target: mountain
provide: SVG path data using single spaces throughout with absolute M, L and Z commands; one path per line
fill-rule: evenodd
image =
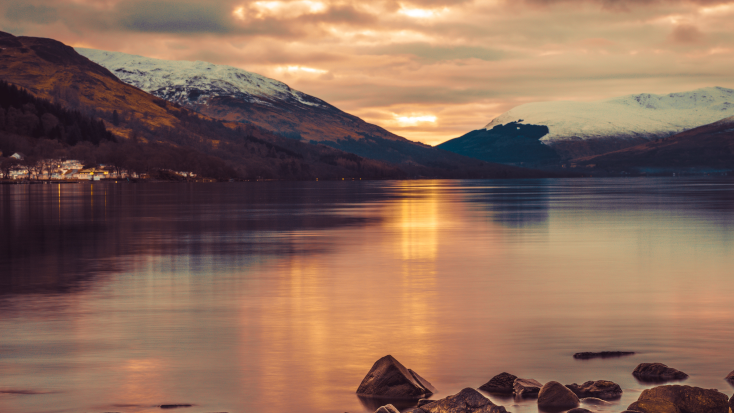
M 530 103 L 516 107 L 494 119 L 484 128 L 444 143 L 438 147 L 457 153 L 491 162 L 513 163 L 524 162 L 532 164 L 552 164 L 562 160 L 595 155 L 625 148 L 666 137 L 734 115 L 734 90 L 718 87 L 711 87 L 688 92 L 663 95 L 643 94 L 631 95 L 595 102 L 581 102 L 563 101 Z M 528 157 L 517 156 L 518 147 L 532 149 Z M 539 131 L 538 127 L 545 127 L 548 131 Z M 539 143 L 552 150 L 543 149 Z
M 104 162 L 142 173 L 165 169 L 195 172 L 201 176 L 223 179 L 238 178 L 302 179 L 381 178 L 404 178 L 408 173 L 394 165 L 361 157 L 321 145 L 311 145 L 282 137 L 252 125 L 237 130 L 225 124 L 154 96 L 121 81 L 109 71 L 77 53 L 73 48 L 51 39 L 16 36 L 0 31 L 0 79 L 25 90 L 5 93 L 0 101 L 0 148 L 7 155 L 15 151 L 23 151 L 31 161 L 49 157 L 72 157 L 90 164 Z M 98 125 L 101 119 L 104 129 L 114 135 L 109 139 L 86 138 L 85 125 Z M 72 125 L 64 124 L 65 118 L 70 118 Z
M 237 68 L 197 61 L 170 61 L 100 50 L 77 48 L 77 52 L 111 71 L 123 81 L 156 96 L 211 117 L 225 121 L 256 125 L 280 135 L 307 142 L 316 142 L 365 157 L 395 163 L 419 164 L 425 166 L 456 165 L 466 162 L 452 154 L 396 135 L 378 126 L 368 123 L 357 117 L 344 112 L 320 99 L 292 89 L 282 82 Z
M 3 129 L 0 133 L 0 146 L 4 152 L 22 147 L 28 158 L 71 157 L 89 164 L 108 163 L 140 173 L 148 173 L 168 169 L 194 172 L 201 176 L 223 179 L 286 179 L 290 180 L 362 178 L 373 179 L 398 179 L 412 177 L 468 178 L 520 178 L 549 176 L 544 172 L 487 163 L 405 140 L 373 137 L 360 140 L 361 149 L 372 149 L 376 154 L 401 159 L 400 163 L 373 159 L 328 146 L 285 137 L 251 123 L 227 122 L 198 113 L 177 103 L 172 103 L 119 80 L 112 72 L 77 53 L 74 49 L 55 40 L 20 36 L 0 32 L 0 79 L 23 89 L 41 101 L 30 100 L 2 103 Z M 76 133 L 77 126 L 84 133 L 84 125 L 74 126 L 74 122 L 89 123 L 112 133 L 113 138 L 103 139 Z M 62 109 L 70 112 L 71 125 L 61 124 L 59 133 L 46 131 L 47 122 L 56 123 L 50 116 Z
M 683 171 L 692 169 L 705 170 L 734 170 L 734 116 L 728 118 L 665 138 L 659 139 L 624 149 L 600 155 L 580 158 L 572 160 L 574 166 L 592 168 L 599 170 L 606 170 L 611 173 L 623 171 L 662 171 L 666 170 Z

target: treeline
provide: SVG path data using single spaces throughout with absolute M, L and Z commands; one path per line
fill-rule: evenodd
M 104 141 L 116 142 L 114 135 L 107 130 L 102 120 L 96 120 L 75 110 L 68 110 L 60 105 L 34 96 L 25 90 L 4 81 L 0 81 L 0 132 L 31 137 L 37 139 L 41 138 L 54 140 L 66 145 L 73 146 L 80 142 L 88 142 L 96 145 Z M 10 152 L 17 152 L 20 148 L 15 148 L 6 140 L 0 149 L 3 153 Z

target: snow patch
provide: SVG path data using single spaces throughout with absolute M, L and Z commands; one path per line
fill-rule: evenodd
M 173 61 L 150 58 L 122 53 L 83 48 L 74 48 L 78 53 L 111 71 L 122 81 L 161 98 L 178 103 L 205 103 L 210 97 L 235 97 L 248 101 L 273 106 L 271 101 L 283 101 L 317 107 L 321 106 L 326 107 L 323 101 L 293 89 L 281 82 L 261 75 L 230 66 L 218 65 L 200 61 Z
M 577 138 L 588 139 L 636 137 L 653 138 L 666 137 L 679 132 L 715 122 L 734 115 L 734 90 L 718 87 L 710 87 L 682 93 L 673 93 L 665 95 L 643 94 L 631 95 L 594 102 L 582 102 L 564 101 L 529 103 L 514 108 L 491 121 L 485 128 L 490 130 L 495 126 L 516 122 L 520 119 L 528 124 L 549 126 L 549 133 L 540 140 L 547 142 Z

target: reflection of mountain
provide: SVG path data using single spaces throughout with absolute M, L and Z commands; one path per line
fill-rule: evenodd
M 370 224 L 371 220 L 345 215 L 336 216 L 325 213 L 320 196 L 310 191 L 290 191 L 288 184 L 272 184 L 268 187 L 256 184 L 183 186 L 174 184 L 138 185 L 107 185 L 93 184 L 27 186 L 15 185 L 0 185 L 0 267 L 0 293 L 55 292 L 68 292 L 83 288 L 101 274 L 118 272 L 136 263 L 136 257 L 155 255 L 187 256 L 195 266 L 199 256 L 217 256 L 218 264 L 236 267 L 248 267 L 253 256 L 312 254 L 330 247 L 317 241 L 305 244 L 277 235 L 281 232 L 295 229 L 316 231 L 331 228 Z M 320 183 L 320 188 L 327 190 L 332 202 L 368 201 L 381 195 L 376 191 L 372 194 L 355 194 L 347 185 L 328 191 L 329 183 Z M 279 205 L 278 209 L 272 210 L 271 205 Z
M 546 224 L 549 216 L 549 201 L 551 194 L 549 181 L 531 180 L 519 182 L 514 185 L 506 185 L 502 184 L 494 186 L 490 191 L 485 188 L 473 189 L 470 185 L 465 191 L 471 194 L 470 202 L 481 204 L 482 208 L 492 212 L 492 219 L 506 227 L 517 228 Z

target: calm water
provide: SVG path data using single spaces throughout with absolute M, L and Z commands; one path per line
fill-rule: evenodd
M 650 385 L 637 382 L 630 373 L 639 362 L 662 362 L 691 374 L 686 384 L 719 389 L 731 396 L 733 390 L 723 379 L 734 367 L 734 276 L 734 179 L 666 179 L 261 183 L 226 184 L 50 185 L 0 186 L 0 412 L 154 412 L 161 403 L 193 403 L 185 412 L 371 412 L 376 407 L 353 393 L 375 360 L 389 353 L 433 383 L 444 397 L 470 386 L 476 388 L 501 371 L 539 380 L 568 383 L 602 379 L 617 381 L 626 392 L 616 405 L 600 411 L 620 412 Z M 576 351 L 631 350 L 640 353 L 626 358 L 580 361 L 571 358 Z M 513 412 L 537 412 L 536 402 L 490 397 Z

